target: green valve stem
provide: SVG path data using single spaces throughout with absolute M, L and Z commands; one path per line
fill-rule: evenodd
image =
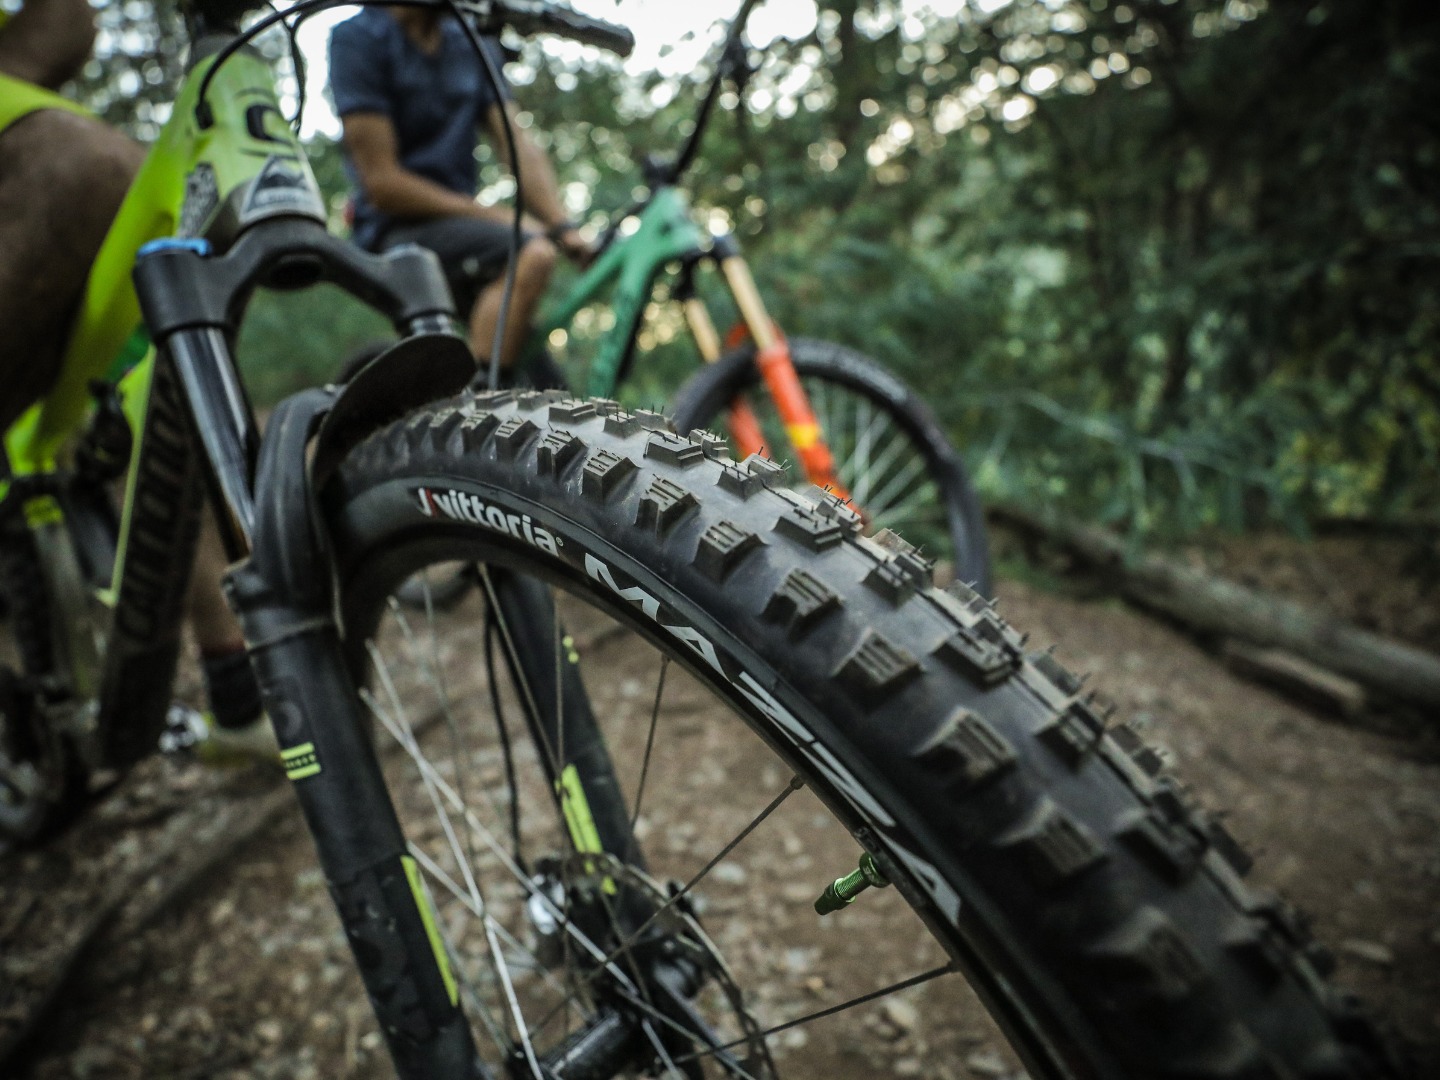
M 891 884 L 868 851 L 861 855 L 858 868 L 849 874 L 834 881 L 813 904 L 818 915 L 823 916 L 839 910 L 853 902 L 860 893 L 871 887 L 885 887 Z

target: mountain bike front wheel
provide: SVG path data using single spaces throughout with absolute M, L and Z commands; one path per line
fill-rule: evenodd
M 542 393 L 468 395 L 427 407 L 361 443 L 324 495 L 347 640 L 366 706 L 397 748 L 387 760 L 418 883 L 437 899 L 431 939 L 495 1077 L 957 1075 L 976 1037 L 968 980 L 1034 1077 L 1392 1077 L 1371 1032 L 1317 976 L 1306 934 L 1285 909 L 1241 882 L 1244 858 L 1219 826 L 1195 811 L 1076 696 L 1079 682 L 1045 655 L 1026 657 L 1017 634 L 971 589 L 934 590 L 915 551 L 887 534 L 885 545 L 860 537 L 860 518 L 828 496 L 789 490 L 773 462 L 727 460 L 714 437 L 679 438 L 648 415 Z M 387 598 L 422 566 L 457 559 L 486 565 L 484 586 L 454 611 L 414 611 Z M 484 674 L 486 644 L 508 657 L 544 655 L 548 663 L 512 664 L 516 686 Z M 548 580 L 560 600 L 531 584 L 509 593 L 505 581 Z M 823 892 L 838 911 L 820 917 L 811 904 Z
M 879 363 L 848 347 L 799 337 L 789 342 L 791 357 L 837 467 L 839 477 L 872 530 L 891 528 L 920 548 L 927 558 L 947 565 L 956 580 L 973 585 L 981 594 L 990 595 L 989 559 L 982 509 L 963 465 L 929 409 L 914 392 Z M 785 429 L 762 386 L 752 344 L 746 344 L 699 371 L 676 395 L 669 410 L 680 432 L 700 428 L 722 431 L 726 407 L 742 395 L 758 416 L 770 458 L 792 458 Z M 803 471 L 793 464 L 789 471 L 803 484 Z

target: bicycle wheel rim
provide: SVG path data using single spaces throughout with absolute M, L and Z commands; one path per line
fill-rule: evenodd
M 764 782 L 750 786 L 732 783 L 723 791 L 717 791 L 703 781 L 696 782 L 697 772 L 693 769 L 686 772 L 690 786 L 708 794 L 708 799 L 717 800 L 736 801 L 747 808 L 742 821 L 738 821 L 722 832 L 715 833 L 702 829 L 696 839 L 697 843 L 709 840 L 704 851 L 697 855 L 688 848 L 678 857 L 666 857 L 666 852 L 662 851 L 657 865 L 651 867 L 657 876 L 656 880 L 666 883 L 670 889 L 689 881 L 710 862 L 709 857 L 735 839 L 734 834 L 741 827 L 751 824 L 756 808 L 763 808 L 767 800 L 777 795 L 784 796 L 785 780 L 797 770 L 804 774 L 805 787 L 813 791 L 826 791 L 822 804 L 803 791 L 786 797 L 786 805 L 765 821 L 765 825 L 783 831 L 788 851 L 801 850 L 808 854 L 816 850 L 810 835 L 796 823 L 823 808 L 832 820 L 838 820 L 845 828 L 827 830 L 835 834 L 827 838 L 828 858 L 817 860 L 820 865 L 808 864 L 808 873 L 797 872 L 797 879 L 786 883 L 792 886 L 783 894 L 786 907 L 802 917 L 795 921 L 815 917 L 809 911 L 809 906 L 832 879 L 855 868 L 854 863 L 861 849 L 851 841 L 850 834 L 866 835 L 875 825 L 855 818 L 853 805 L 842 795 L 834 790 L 824 774 L 803 762 L 785 761 L 786 769 L 771 768 L 767 774 L 764 764 L 756 775 Z M 808 965 L 803 978 L 797 977 L 795 985 L 789 988 L 790 993 L 776 992 L 775 986 L 767 986 L 762 996 L 763 1001 L 747 1019 L 753 1022 L 759 1031 L 786 1025 L 796 1020 L 803 1020 L 810 1013 L 843 1004 L 852 998 L 879 993 L 879 997 L 864 1002 L 855 1008 L 868 1007 L 874 1010 L 876 1003 L 889 999 L 888 988 L 899 985 L 900 989 L 894 993 L 915 995 L 903 998 L 903 1004 L 899 1007 L 902 1017 L 908 1008 L 917 1008 L 922 1014 L 935 1007 L 950 995 L 958 993 L 968 998 L 968 991 L 963 987 L 943 985 L 943 979 L 956 980 L 959 969 L 954 959 L 946 954 L 944 941 L 934 941 L 923 964 L 905 964 L 897 968 L 887 964 L 883 973 L 859 982 L 854 978 L 836 974 L 836 967 L 852 972 L 861 968 L 860 957 L 854 954 L 839 956 L 820 957 L 814 961 L 805 961 Z M 431 638 L 429 626 L 422 628 L 420 619 L 433 616 L 438 620 L 466 618 L 466 608 L 472 618 L 488 604 L 483 583 L 465 603 L 465 609 L 449 612 L 442 611 L 438 606 L 433 606 L 427 611 L 415 606 L 412 598 L 402 604 L 379 599 L 389 591 L 396 582 L 412 582 L 416 580 L 414 569 L 433 560 L 440 561 L 452 557 L 462 557 L 476 561 L 488 560 L 504 565 L 504 556 L 490 548 L 453 542 L 442 546 L 434 540 L 420 541 L 412 552 L 393 551 L 386 554 L 383 567 L 377 566 L 360 571 L 352 579 L 352 596 L 366 596 L 365 600 L 353 604 L 354 615 L 350 621 L 356 629 L 378 622 L 378 632 L 383 635 L 388 627 L 393 638 L 395 634 L 393 624 L 401 620 L 413 624 L 398 636 L 411 638 L 417 643 L 419 653 L 428 653 L 437 647 L 437 643 Z M 397 800 L 401 805 L 401 820 L 417 825 L 422 830 L 428 827 L 434 840 L 434 826 L 426 820 L 427 803 L 432 805 L 437 794 L 440 799 L 449 803 L 452 820 L 460 802 L 466 803 L 470 814 L 480 820 L 475 831 L 475 842 L 480 846 L 480 861 L 491 864 L 506 861 L 500 850 L 504 848 L 508 823 L 508 811 L 502 796 L 499 802 L 480 792 L 472 784 L 468 799 L 458 785 L 450 787 L 444 779 L 454 775 L 444 764 L 431 761 L 413 768 L 413 761 L 406 763 L 412 772 L 428 772 L 433 790 L 421 790 L 425 785 L 412 785 L 411 797 L 400 796 Z M 721 1067 L 704 1075 L 752 1077 L 759 1080 L 763 1077 L 800 1075 L 811 1076 L 833 1075 L 832 1069 L 843 1065 L 848 1057 L 853 1057 L 857 1050 L 844 1048 L 844 1038 L 832 1044 L 837 1028 L 830 1026 L 817 1029 L 813 1042 L 783 1041 L 796 1038 L 792 1033 L 802 1028 L 788 1028 L 776 1034 L 780 1041 L 774 1047 L 766 1046 L 767 1051 L 774 1054 L 778 1071 L 771 1073 L 756 1067 L 748 1059 L 733 1072 Z M 668 679 L 670 696 L 682 695 L 682 708 L 690 707 L 686 703 L 703 680 L 711 691 L 727 691 L 732 701 L 736 696 L 734 685 L 718 685 L 707 676 L 712 675 L 694 655 L 678 651 L 676 640 L 657 628 L 653 622 L 644 622 L 636 619 L 637 609 L 627 605 L 597 609 L 603 618 L 611 620 L 610 629 L 617 629 L 632 641 L 643 638 L 648 644 L 664 646 L 667 650 L 662 653 L 669 665 L 671 674 L 657 676 L 662 688 Z M 527 805 L 523 814 L 524 847 L 526 854 L 525 865 L 533 868 L 536 854 L 551 857 L 561 856 L 576 858 L 571 837 L 567 835 L 555 812 L 554 803 L 546 799 L 543 779 L 532 775 L 519 781 L 526 789 L 523 798 Z M 752 869 L 749 861 L 733 853 L 710 871 L 720 875 L 718 881 L 704 874 L 694 894 L 707 907 L 702 908 L 704 928 L 715 938 L 732 942 L 739 925 L 726 921 L 717 926 L 713 922 L 713 906 L 726 907 L 732 902 L 736 889 L 733 884 L 737 879 L 742 882 L 760 880 L 762 870 Z M 632 809 L 639 802 L 643 811 L 663 798 L 661 775 L 664 748 L 658 746 L 653 756 L 646 755 L 644 747 L 646 740 L 640 738 L 632 731 L 629 738 L 614 740 L 609 744 L 619 758 L 631 760 L 632 768 L 623 771 L 622 786 L 628 795 L 627 802 Z M 479 753 L 493 774 L 497 767 L 495 757 L 499 751 L 493 730 L 476 739 L 468 725 L 479 719 L 482 724 L 496 725 L 494 715 L 487 709 L 482 710 L 483 716 L 479 717 L 473 712 L 467 712 L 461 702 L 458 706 L 428 710 L 431 718 L 440 713 L 440 721 L 428 733 L 432 741 L 443 743 L 454 739 L 458 730 L 468 743 L 467 750 Z M 430 882 L 430 890 L 440 909 L 442 923 L 446 921 L 448 912 L 452 912 L 458 907 L 467 907 L 475 915 L 475 897 L 471 897 L 468 902 L 462 894 L 466 888 L 462 873 L 456 871 L 457 862 L 451 838 L 446 836 L 446 841 L 452 845 L 448 861 L 445 852 L 438 855 L 432 850 L 416 854 Z M 377 679 L 374 675 L 375 657 L 373 649 L 366 649 L 366 662 L 361 662 L 357 651 L 357 668 L 368 663 L 371 673 L 367 680 L 374 690 L 367 693 L 371 713 L 378 729 L 386 732 L 395 743 L 403 744 L 411 735 L 405 722 L 395 723 L 402 711 L 396 699 L 404 696 L 397 685 L 400 681 L 393 670 Z M 486 985 L 479 987 L 482 992 L 476 993 L 474 985 L 468 990 L 473 1022 L 478 998 L 484 996 L 483 991 L 488 990 L 494 1000 L 489 1001 L 484 1017 L 476 1024 L 477 1040 L 483 1044 L 488 1038 L 494 1043 L 492 1028 L 508 1026 L 504 1003 L 499 997 L 505 988 L 497 984 L 497 980 L 492 976 Z M 524 930 L 533 930 L 533 924 L 510 919 L 499 933 L 502 944 L 516 954 L 509 962 L 511 983 L 518 984 L 524 980 L 520 972 L 528 961 L 532 967 L 539 965 L 534 955 L 524 956 L 528 945 L 522 939 Z M 536 760 L 546 750 L 535 746 L 533 740 L 523 741 L 523 725 L 520 720 L 523 703 L 524 690 L 511 684 L 507 688 L 507 709 L 510 738 L 523 747 L 521 751 L 522 764 L 528 763 L 533 770 Z M 911 939 L 927 933 L 925 926 L 907 910 L 901 918 L 899 910 L 902 898 L 892 888 L 884 898 L 869 896 L 857 901 L 857 908 L 862 909 L 879 904 L 891 920 L 908 921 L 908 933 Z M 744 1033 L 743 1021 L 735 1016 L 724 1014 L 725 1003 L 717 1005 L 714 999 L 718 988 L 712 985 L 706 989 L 711 998 L 707 1019 L 714 1020 L 714 1030 L 725 1033 L 722 1042 L 739 1039 Z M 508 897 L 502 894 L 498 902 L 491 892 L 482 887 L 483 901 L 486 910 L 502 909 L 513 916 L 517 907 L 532 893 L 529 887 L 515 880 L 507 880 L 503 883 L 508 889 Z M 831 935 L 834 931 L 828 926 L 821 926 L 803 941 L 792 937 L 775 944 L 775 954 L 794 958 L 801 950 L 818 950 L 817 940 Z M 677 823 L 671 806 L 668 823 L 663 808 L 659 813 L 647 812 L 639 819 L 640 828 L 652 837 L 664 836 L 668 842 L 675 834 L 666 830 Z M 459 954 L 465 952 L 459 935 L 451 935 L 450 946 L 456 958 L 454 962 L 457 973 L 465 968 L 469 969 L 472 984 L 476 983 L 475 972 L 491 962 L 488 957 L 472 955 L 462 958 Z M 927 1053 L 934 1054 L 946 1048 L 954 1052 L 952 1056 L 958 1058 L 965 1043 L 952 1032 L 948 1035 L 949 1042 L 937 1042 L 932 1036 L 924 1041 Z M 733 747 L 743 732 L 738 716 L 724 739 L 710 738 L 710 745 L 724 744 Z M 592 631 L 589 636 L 602 639 L 602 655 L 593 659 L 602 664 L 607 663 L 603 648 L 615 640 L 607 630 Z M 537 1058 L 543 1058 L 545 1049 L 557 1045 L 552 1031 L 546 1038 L 534 1038 Z M 553 999 L 544 1007 L 544 994 L 537 996 L 542 1005 L 539 1013 L 541 1021 L 548 1022 L 555 1019 L 555 1007 Z M 650 765 L 641 768 L 650 775 L 648 787 L 643 780 L 637 784 L 633 763 L 642 760 L 650 761 Z M 606 553 L 607 565 L 617 566 L 616 575 L 624 572 L 617 568 L 627 563 L 622 553 Z M 703 632 L 709 640 L 719 641 L 724 638 L 718 627 L 706 627 Z M 796 1072 L 793 1054 L 803 1049 L 806 1056 L 805 1067 Z M 873 1054 L 884 1048 L 883 1040 L 872 1039 L 867 1052 Z M 572 1027 L 595 1015 L 578 1012 L 572 1018 Z M 402 747 L 404 755 L 412 758 L 416 751 L 424 752 L 421 746 Z M 602 698 L 602 707 L 606 707 L 613 702 L 615 694 L 612 686 L 611 692 Z M 684 771 L 672 761 L 666 770 L 672 779 L 677 772 Z M 873 793 L 883 786 L 869 781 L 867 797 L 874 798 Z M 586 947 L 586 942 L 582 939 L 570 945 L 578 954 Z M 671 1049 L 678 1066 L 685 1065 L 684 1054 Z M 434 688 L 435 681 L 431 674 L 422 673 L 419 678 Z M 985 985 L 985 979 L 982 971 L 971 979 L 972 984 Z M 776 733 L 772 730 L 759 733 L 759 739 L 776 739 Z M 644 696 L 648 699 L 655 687 L 653 682 L 644 685 Z M 820 1017 L 815 1023 L 833 1025 L 838 1022 L 828 1017 Z M 912 1052 L 896 1054 L 897 1060 L 916 1059 Z M 422 730 L 414 739 L 414 743 L 424 743 L 427 733 Z M 762 860 L 774 849 L 762 849 L 754 857 Z M 501 1055 L 499 1047 L 491 1045 L 487 1050 L 493 1057 Z M 752 752 L 741 756 L 752 763 L 760 757 Z M 813 981 L 818 978 L 825 982 L 824 991 L 814 989 L 818 984 Z M 431 662 L 427 659 L 422 659 L 414 666 L 423 669 Z M 425 712 L 424 708 L 411 712 L 410 721 Z M 906 946 L 918 950 L 918 942 L 907 939 Z M 516 867 L 506 867 L 505 872 L 513 877 L 517 872 Z M 904 985 L 917 978 L 927 977 L 921 984 Z M 718 953 L 720 961 L 728 961 L 728 954 L 722 950 Z M 550 574 L 551 579 L 561 585 L 566 584 L 565 580 Z M 932 1018 L 927 1016 L 925 1025 L 927 1029 L 935 1026 Z M 937 980 L 935 988 L 930 989 L 924 986 L 931 979 Z M 366 633 L 367 639 L 373 641 L 376 635 L 375 629 Z M 643 854 L 653 856 L 650 846 L 646 844 Z M 726 771 L 731 778 L 738 770 L 732 767 Z M 545 847 L 545 832 L 548 828 L 549 847 Z M 805 711 L 797 699 L 793 708 Z M 801 1039 L 811 1038 L 811 1032 L 807 1029 Z M 744 737 L 752 737 L 757 733 L 743 731 Z M 695 796 L 709 806 L 705 795 Z M 751 1009 L 751 998 L 746 996 L 746 1007 Z M 815 717 L 810 723 L 821 724 L 820 717 Z M 587 595 L 586 602 L 593 603 L 596 598 Z M 757 829 L 757 842 L 765 839 Z M 621 580 L 627 582 L 632 580 L 627 573 Z M 629 565 L 626 570 L 639 570 L 637 566 Z M 932 926 L 927 934 L 934 935 L 936 930 Z M 756 664 L 751 670 L 759 670 L 763 665 Z M 683 681 L 687 677 L 689 681 L 688 691 Z M 906 1032 L 900 1034 L 901 1041 L 907 1038 Z M 800 899 L 801 891 L 806 894 L 803 903 Z M 596 549 L 603 550 L 603 545 L 595 543 Z M 818 1060 L 822 1067 L 811 1068 Z M 509 685 L 510 680 L 502 676 L 502 681 Z M 907 1041 L 903 1044 L 908 1048 L 914 1043 Z M 739 991 L 747 991 L 748 987 L 740 986 Z M 663 1024 L 657 1021 L 656 1028 L 663 1028 Z M 456 833 L 462 831 L 456 821 Z M 798 843 L 791 837 L 803 837 Z M 597 943 L 604 949 L 604 943 L 597 939 Z M 717 1017 L 713 1014 L 718 1010 L 723 1014 Z M 567 648 L 575 647 L 572 639 Z M 643 792 L 643 803 L 637 792 Z M 830 917 L 843 920 L 843 915 Z M 588 651 L 582 642 L 579 648 Z M 439 642 L 439 648 L 444 648 L 444 642 Z M 910 899 L 913 903 L 917 898 L 912 895 Z M 537 949 L 530 947 L 532 955 Z M 622 687 L 621 695 L 627 691 Z M 485 982 L 483 975 L 479 982 Z

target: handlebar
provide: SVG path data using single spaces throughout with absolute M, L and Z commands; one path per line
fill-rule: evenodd
M 497 32 L 507 24 L 523 35 L 551 34 L 589 44 L 626 58 L 634 50 L 634 36 L 627 28 L 588 16 L 547 0 L 458 0 L 456 6 L 476 18 L 486 32 Z M 239 24 L 245 14 L 262 6 L 262 0 L 184 0 L 185 9 L 190 17 L 192 40 L 208 32 L 239 34 Z M 326 8 L 343 6 L 347 0 L 302 0 L 283 10 L 276 10 L 251 27 L 240 39 L 247 40 L 263 29 L 290 16 L 304 16 Z M 398 6 L 419 6 L 446 9 L 445 0 L 390 0 Z
M 506 24 L 522 35 L 551 34 L 598 47 L 625 58 L 633 51 L 635 42 L 632 32 L 627 28 L 588 16 L 546 0 L 466 0 L 458 6 L 477 17 L 487 27 L 497 28 Z

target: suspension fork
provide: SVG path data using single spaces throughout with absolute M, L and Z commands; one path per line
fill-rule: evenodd
M 316 523 L 309 468 L 336 455 L 320 423 L 336 408 L 351 423 L 365 415 L 364 387 L 348 410 L 333 389 L 306 391 L 283 402 L 271 419 L 262 443 L 237 377 L 227 334 L 231 312 L 272 266 L 292 264 L 302 252 L 331 267 L 331 278 L 385 306 L 398 328 L 411 334 L 434 328 L 449 312 L 442 279 L 433 257 L 375 260 L 361 258 L 324 234 L 323 226 L 258 225 L 225 257 L 215 258 L 193 241 L 167 242 L 137 261 L 136 289 L 154 341 L 174 370 L 200 448 L 225 547 L 236 565 L 226 577 L 226 594 L 238 614 L 266 708 L 334 901 L 398 1074 L 408 1080 L 436 1077 L 492 1080 L 479 1061 L 429 897 L 405 841 L 379 762 L 334 614 L 329 558 Z M 451 339 L 451 357 L 428 362 L 422 341 L 419 355 L 391 356 L 399 364 L 420 362 L 412 384 L 441 394 L 460 389 L 473 371 L 473 361 L 459 339 Z
M 694 292 L 693 279 L 694 262 L 686 264 L 677 293 L 691 333 L 701 357 L 707 364 L 719 361 L 723 355 L 721 339 L 707 308 Z M 764 435 L 758 419 L 744 395 L 737 395 L 727 403 L 727 421 L 732 440 L 741 457 L 765 453 Z
M 756 364 L 773 400 L 789 441 L 810 481 L 843 499 L 850 495 L 839 479 L 835 462 L 795 369 L 787 341 L 771 319 L 748 267 L 733 241 L 728 238 L 717 239 L 715 256 L 738 309 L 744 326 L 756 347 Z

